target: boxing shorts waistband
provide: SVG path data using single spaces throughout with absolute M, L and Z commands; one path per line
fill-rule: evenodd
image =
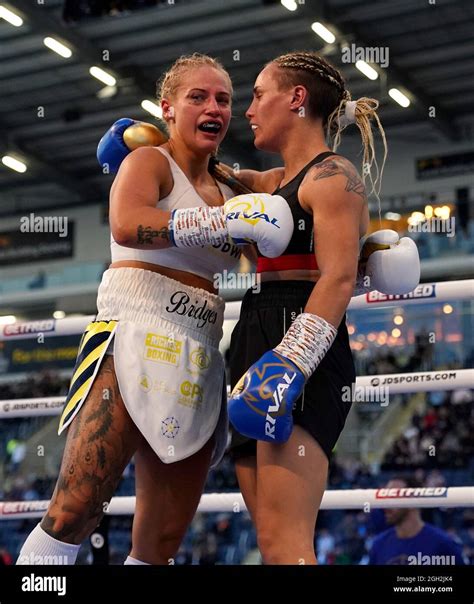
M 222 336 L 222 329 L 225 302 L 222 298 L 199 288 L 192 287 L 155 272 L 143 269 L 127 267 L 109 269 L 104 272 L 98 292 L 97 304 L 98 310 L 96 321 L 112 320 L 133 322 L 150 326 L 158 324 L 162 327 L 169 323 L 170 330 L 178 334 L 189 335 L 206 345 L 217 347 Z

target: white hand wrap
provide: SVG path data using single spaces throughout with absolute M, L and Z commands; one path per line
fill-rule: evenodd
M 192 208 L 178 209 L 173 211 L 169 223 L 169 229 L 172 243 L 177 247 L 191 247 L 219 245 L 229 240 L 229 236 L 224 211 L 222 207 L 194 207 Z
M 298 315 L 288 330 L 280 344 L 274 348 L 274 351 L 289 359 L 295 363 L 308 380 L 330 348 L 336 337 L 337 333 L 337 329 L 321 317 L 310 313 L 303 313 Z
M 287 247 L 293 234 L 294 224 L 291 210 L 284 197 L 263 193 L 254 193 L 237 196 L 228 200 L 223 207 L 197 207 L 173 210 L 169 223 L 169 231 L 172 244 L 177 247 L 218 246 L 225 242 L 230 241 L 237 245 L 256 243 L 259 250 L 264 256 L 273 258 L 281 255 Z

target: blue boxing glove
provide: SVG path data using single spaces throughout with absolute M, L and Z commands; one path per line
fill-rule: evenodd
M 293 404 L 301 395 L 306 381 L 304 375 L 293 362 L 270 350 L 266 353 L 248 370 L 235 387 L 229 400 L 228 412 L 230 421 L 239 432 L 251 438 L 271 442 L 286 442 L 290 436 L 293 426 L 292 410 Z
M 97 158 L 105 173 L 116 173 L 118 170 L 123 159 L 133 150 L 142 146 L 158 146 L 167 141 L 166 136 L 155 126 L 149 123 L 136 121 L 129 118 L 121 118 L 115 122 L 100 140 L 97 149 Z
M 239 381 L 231 394 L 228 407 L 229 419 L 236 430 L 243 435 L 253 439 L 276 443 L 284 443 L 289 439 L 293 426 L 292 412 L 294 404 L 302 394 L 305 384 L 331 346 L 337 334 L 336 328 L 321 317 L 308 313 L 301 313 L 294 321 L 278 346 L 263 355 L 246 373 Z

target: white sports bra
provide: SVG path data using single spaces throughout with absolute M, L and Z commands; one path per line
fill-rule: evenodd
M 112 262 L 130 260 L 145 262 L 192 273 L 213 282 L 216 274 L 232 269 L 240 259 L 241 251 L 239 247 L 229 242 L 213 247 L 168 248 L 148 250 L 136 249 L 118 245 L 111 233 L 111 256 Z M 166 150 L 160 147 L 156 147 L 168 159 L 174 183 L 170 194 L 157 202 L 157 206 L 161 209 L 170 211 L 176 209 L 203 206 L 208 204 L 201 198 L 185 174 Z M 236 195 L 228 186 L 221 183 L 217 183 L 225 200 L 232 198 Z

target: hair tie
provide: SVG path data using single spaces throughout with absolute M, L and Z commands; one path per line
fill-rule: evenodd
M 340 123 L 341 127 L 345 127 L 351 124 L 356 122 L 355 110 L 357 105 L 357 101 L 346 101 L 344 114 L 340 118 Z

